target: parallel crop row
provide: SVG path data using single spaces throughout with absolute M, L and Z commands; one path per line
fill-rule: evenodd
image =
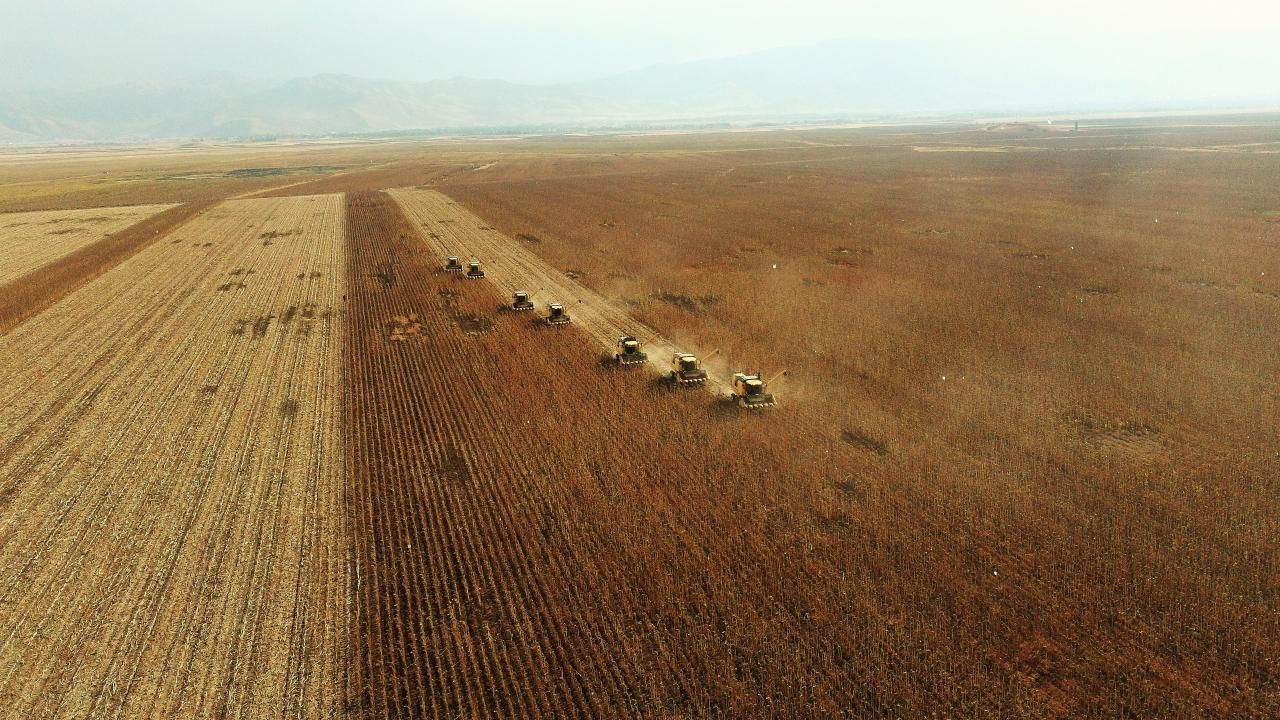
M 443 272 L 439 257 L 383 193 L 352 195 L 348 213 L 351 311 L 346 399 L 353 541 L 356 548 L 358 682 L 363 708 L 378 716 L 752 716 L 871 715 L 988 697 L 990 683 L 973 656 L 938 666 L 927 652 L 947 640 L 929 632 L 904 638 L 899 619 L 888 623 L 866 591 L 872 568 L 900 562 L 900 537 L 919 530 L 904 522 L 864 531 L 847 515 L 822 514 L 816 484 L 831 481 L 832 448 L 816 447 L 789 409 L 767 418 L 739 414 L 699 392 L 672 392 L 642 373 L 609 370 L 592 361 L 603 351 L 595 338 L 578 330 L 549 331 L 528 315 L 500 311 L 505 294 Z M 407 337 L 396 329 L 412 314 L 422 330 Z M 478 335 L 466 318 L 486 317 L 492 329 Z M 897 696 L 875 691 L 899 682 Z
M 341 708 L 346 662 L 346 574 L 337 401 L 340 375 L 343 207 L 337 196 L 231 202 L 215 207 L 169 238 L 152 245 L 9 333 L 0 352 L 0 588 L 0 702 L 16 717 L 319 716 Z

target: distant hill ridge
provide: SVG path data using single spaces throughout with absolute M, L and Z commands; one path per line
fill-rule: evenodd
M 273 84 L 222 76 L 161 85 L 127 83 L 80 93 L 0 95 L 0 143 L 99 141 L 388 133 L 476 128 L 573 128 L 708 121 L 822 117 L 840 119 L 965 112 L 1019 112 L 1064 110 L 1159 109 L 1196 106 L 1280 105 L 1280 83 L 1256 83 L 1257 58 L 1216 58 L 1211 68 L 1194 58 L 1145 56 L 1138 60 L 1120 61 L 1099 73 L 1081 60 L 1098 56 L 1098 49 L 1041 44 L 1031 39 L 1001 43 L 998 50 L 978 39 L 949 39 L 890 45 L 856 41 L 770 50 L 735 57 L 656 66 L 590 82 L 536 85 L 467 78 L 414 82 L 374 80 L 340 75 L 316 75 Z

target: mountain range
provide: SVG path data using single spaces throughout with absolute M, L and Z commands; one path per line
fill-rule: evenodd
M 130 82 L 97 89 L 68 92 L 0 94 L 0 144 L 400 134 L 486 130 L 502 131 L 666 126 L 695 123 L 803 120 L 849 120 L 976 113 L 1058 112 L 1280 106 L 1280 85 L 1258 73 L 1267 66 L 1249 52 L 1208 62 L 1191 54 L 1133 54 L 1122 44 L 1115 47 L 1041 43 L 1035 37 L 990 43 L 972 39 L 923 39 L 910 43 L 845 42 L 769 50 L 728 58 L 655 66 L 594 81 L 538 85 L 463 77 L 425 82 L 386 81 L 339 75 L 320 75 L 273 82 L 233 77 L 210 77 L 160 84 Z

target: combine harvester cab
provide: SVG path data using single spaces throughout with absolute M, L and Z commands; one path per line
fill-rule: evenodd
M 562 327 L 570 323 L 570 317 L 564 310 L 563 304 L 557 303 L 550 303 L 548 306 L 549 315 L 544 320 L 549 325 L 555 327 Z
M 463 268 L 457 256 L 449 256 L 445 266 L 445 270 L 451 272 L 462 272 Z
M 739 407 L 750 409 L 761 409 L 775 406 L 776 402 L 773 395 L 767 392 L 767 383 L 757 374 L 735 373 L 733 377 L 733 398 L 737 403 Z
M 468 264 L 468 267 L 465 276 L 468 279 L 482 279 L 485 277 L 485 273 L 481 270 L 479 261 L 473 258 Z
M 640 343 L 638 339 L 632 336 L 621 336 L 618 341 L 617 350 L 614 357 L 616 362 L 620 365 L 624 366 L 644 364 L 647 360 L 647 355 L 640 350 Z
M 670 378 L 674 383 L 685 386 L 704 383 L 707 377 L 706 371 L 702 369 L 700 360 L 691 353 L 677 352 L 673 354 Z
M 524 291 L 517 291 L 513 293 L 513 301 L 511 307 L 512 311 L 528 311 L 534 309 L 534 303 L 530 300 L 528 292 Z

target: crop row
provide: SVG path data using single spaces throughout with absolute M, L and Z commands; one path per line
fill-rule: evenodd
M 873 715 L 943 704 L 989 704 L 1019 692 L 1015 687 L 994 693 L 979 658 L 961 652 L 953 662 L 935 663 L 928 650 L 951 642 L 920 618 L 885 618 L 877 593 L 922 592 L 926 578 L 866 590 L 888 566 L 931 566 L 901 555 L 902 537 L 921 531 L 906 520 L 863 529 L 856 505 L 817 488 L 840 481 L 870 506 L 898 503 L 894 495 L 832 467 L 848 451 L 814 444 L 795 413 L 784 408 L 771 417 L 742 416 L 698 392 L 674 392 L 637 374 L 582 361 L 602 352 L 596 338 L 577 331 L 549 332 L 526 315 L 496 311 L 505 298 L 488 283 L 467 282 L 441 270 L 439 257 L 384 194 L 351 195 L 349 214 L 351 320 L 348 340 L 347 417 L 352 526 L 356 550 L 358 683 L 364 708 L 376 715 L 739 716 Z M 458 318 L 488 316 L 492 331 L 472 333 Z M 423 330 L 405 338 L 396 319 L 413 315 Z M 967 563 L 953 572 L 984 582 Z
M 335 196 L 226 203 L 205 212 L 172 236 L 151 245 L 11 332 L 0 350 L 0 425 L 14 430 L 0 450 L 0 668 L 0 698 L 15 716 L 209 716 L 278 714 L 317 716 L 341 707 L 346 666 L 346 565 L 341 489 L 336 407 L 340 369 L 343 205 Z

